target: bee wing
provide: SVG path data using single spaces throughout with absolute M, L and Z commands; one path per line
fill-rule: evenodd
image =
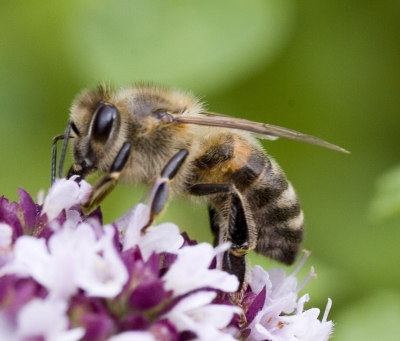
M 181 115 L 173 115 L 174 121 L 175 122 L 211 126 L 222 127 L 243 130 L 253 133 L 259 138 L 276 139 L 280 137 L 284 138 L 308 143 L 313 144 L 338 151 L 340 152 L 349 153 L 348 151 L 340 147 L 313 136 L 304 134 L 294 130 L 273 125 L 255 122 L 240 118 L 236 118 L 219 114 L 208 112 L 204 112 L 197 116 Z

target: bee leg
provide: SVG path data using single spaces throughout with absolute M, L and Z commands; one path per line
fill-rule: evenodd
M 217 221 L 218 214 L 217 211 L 210 206 L 208 206 L 209 218 L 210 223 L 210 227 L 214 237 L 214 244 L 213 242 L 214 247 L 218 245 L 219 241 L 220 228 L 220 224 Z
M 67 174 L 67 179 L 69 179 L 73 176 L 78 175 L 78 177 L 74 180 L 78 183 L 87 176 L 97 170 L 93 167 L 89 167 L 84 161 L 82 164 L 73 164 L 70 168 Z
M 190 194 L 199 196 L 202 195 L 208 195 L 220 193 L 229 193 L 231 197 L 230 210 L 228 224 L 228 233 L 227 240 L 231 242 L 230 250 L 226 251 L 223 256 L 222 263 L 223 270 L 229 273 L 237 276 L 240 284 L 238 291 L 239 293 L 242 289 L 245 281 L 246 269 L 246 265 L 245 256 L 249 250 L 249 239 L 248 226 L 242 201 L 239 195 L 231 185 L 227 184 L 197 184 L 187 188 Z M 218 212 L 211 208 L 209 211 L 211 223 L 211 229 L 216 237 L 218 236 L 214 233 L 220 231 L 220 227 L 217 222 L 217 218 Z
M 62 135 L 57 135 L 57 136 L 53 138 L 52 153 L 52 157 L 51 176 L 51 185 L 53 185 L 55 181 L 56 175 L 56 170 L 57 152 L 57 142 L 65 137 L 63 133 Z
M 74 137 L 71 134 L 71 130 L 78 136 L 80 135 L 78 130 L 76 126 L 72 120 L 69 120 L 67 127 L 64 134 L 53 137 L 52 155 L 52 159 L 51 180 L 51 185 L 53 185 L 55 181 L 56 173 L 57 150 L 57 141 L 64 139 L 59 165 L 59 178 L 62 178 L 62 173 L 68 144 L 68 140 Z
M 89 211 L 94 207 L 98 205 L 113 188 L 116 184 L 122 171 L 126 164 L 130 154 L 131 146 L 130 142 L 125 142 L 118 153 L 111 166 L 108 172 L 97 181 L 94 185 L 91 193 L 87 201 L 80 206 L 85 213 Z M 77 174 L 80 172 L 76 172 Z
M 141 229 L 141 233 L 144 234 L 146 229 L 151 226 L 156 216 L 160 214 L 162 210 L 165 206 L 168 198 L 169 186 L 170 181 L 174 178 L 184 162 L 188 154 L 188 150 L 182 149 L 175 154 L 165 166 L 156 182 L 151 194 L 149 202 L 150 212 L 148 221 L 145 226 Z
M 210 195 L 220 193 L 230 193 L 232 190 L 232 186 L 228 184 L 196 184 L 187 188 L 188 192 L 192 195 L 199 196 Z M 208 207 L 209 214 L 209 218 L 211 230 L 214 236 L 214 246 L 217 246 L 219 243 L 219 237 L 221 228 L 218 222 L 219 213 L 211 206 Z
M 233 190 L 231 200 L 231 205 L 228 230 L 228 241 L 232 242 L 230 250 L 224 253 L 223 258 L 223 269 L 229 273 L 236 275 L 238 277 L 240 285 L 237 292 L 241 291 L 245 282 L 246 266 L 245 256 L 249 250 L 249 237 L 248 226 L 242 201 L 238 193 Z

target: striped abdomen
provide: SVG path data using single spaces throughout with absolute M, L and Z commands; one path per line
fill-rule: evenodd
M 195 182 L 200 183 L 231 184 L 240 195 L 243 205 L 246 209 L 246 217 L 249 233 L 249 249 L 254 249 L 259 253 L 287 264 L 293 264 L 303 236 L 303 215 L 298 198 L 292 186 L 287 180 L 283 172 L 275 161 L 267 156 L 260 145 L 251 138 L 232 133 L 222 137 L 211 145 L 205 153 L 194 162 L 197 176 Z M 227 225 L 229 210 L 229 196 L 225 194 L 210 196 L 210 203 L 222 216 L 221 222 Z
M 287 180 L 283 172 L 278 165 L 273 159 L 266 158 L 266 163 L 258 178 L 254 181 L 252 185 L 245 189 L 243 194 L 251 210 L 256 227 L 258 231 L 258 237 L 255 251 L 259 253 L 288 264 L 292 264 L 297 254 L 303 235 L 303 230 L 304 220 L 299 201 L 293 187 Z

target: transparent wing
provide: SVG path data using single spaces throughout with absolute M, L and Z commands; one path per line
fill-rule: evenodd
M 348 151 L 340 147 L 313 136 L 304 134 L 294 130 L 273 125 L 255 122 L 240 118 L 236 118 L 220 114 L 208 112 L 204 112 L 197 116 L 181 115 L 173 115 L 174 122 L 193 124 L 210 126 L 223 127 L 248 131 L 260 138 L 275 139 L 279 137 L 294 140 L 308 143 L 335 150 L 340 152 L 349 153 Z

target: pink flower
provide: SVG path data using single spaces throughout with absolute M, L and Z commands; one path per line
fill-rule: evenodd
M 319 309 L 303 310 L 308 294 L 297 299 L 298 292 L 314 274 L 313 270 L 303 283 L 298 286 L 294 273 L 288 276 L 280 268 L 267 272 L 257 266 L 252 269 L 249 284 L 240 301 L 234 304 L 230 298 L 238 286 L 238 278 L 216 268 L 217 259 L 230 247 L 226 243 L 215 248 L 205 243 L 198 244 L 179 232 L 176 224 L 166 223 L 149 227 L 143 235 L 140 230 L 148 222 L 149 206 L 139 204 L 114 223 L 103 227 L 100 209 L 84 216 L 79 206 L 89 195 L 91 189 L 88 183 L 62 179 L 56 182 L 50 190 L 42 205 L 35 204 L 27 192 L 19 188 L 20 202 L 14 203 L 0 197 L 0 339 L 15 341 L 25 339 L 73 341 L 77 340 L 122 341 L 134 339 L 140 341 L 197 339 L 231 341 L 238 338 L 248 340 L 327 340 L 332 330 L 332 322 L 327 320 L 330 300 L 323 319 L 318 321 Z M 238 322 L 247 320 L 243 325 Z

